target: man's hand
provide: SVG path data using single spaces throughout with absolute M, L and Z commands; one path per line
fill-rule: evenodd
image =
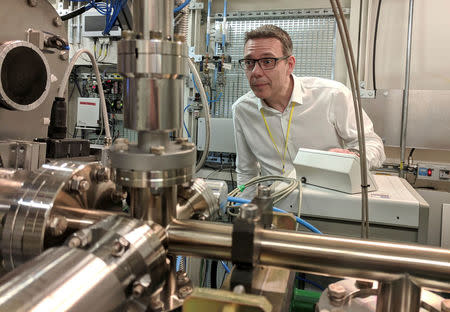
M 353 154 L 359 157 L 360 156 L 358 152 L 355 152 L 347 149 L 335 148 L 334 148 L 329 150 L 330 152 L 334 152 L 348 154 Z

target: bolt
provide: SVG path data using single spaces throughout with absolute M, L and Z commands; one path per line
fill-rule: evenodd
M 113 150 L 116 151 L 124 151 L 128 150 L 128 147 L 129 143 L 128 139 L 124 138 L 120 138 L 116 139 L 114 144 L 112 147 Z
M 95 177 L 97 182 L 99 183 L 109 181 L 110 177 L 110 169 L 106 167 L 100 167 L 95 173 Z
M 121 237 L 120 238 L 114 241 L 111 254 L 116 257 L 119 257 L 123 255 L 129 245 L 129 243 L 125 238 Z
M 373 282 L 369 281 L 356 280 L 355 284 L 355 288 L 356 287 L 360 289 L 371 289 L 373 285 Z
M 186 38 L 185 40 L 185 35 L 183 34 L 175 34 L 174 37 L 174 41 L 183 42 L 185 42 Z
M 249 204 L 242 204 L 240 207 L 240 212 L 239 217 L 242 219 L 250 221 L 255 221 L 259 220 L 260 216 L 260 212 L 258 206 L 252 203 L 247 203 Z
M 162 38 L 162 32 L 154 31 L 150 31 L 150 39 L 156 39 L 161 40 Z
M 59 27 L 62 26 L 63 22 L 61 18 L 58 16 L 59 17 L 55 17 L 53 20 L 54 27 L 55 26 Z
M 450 299 L 446 299 L 441 302 L 441 311 L 444 312 L 450 312 Z
M 179 297 L 183 299 L 187 297 L 188 295 L 192 293 L 192 289 L 193 290 L 191 286 L 184 286 L 179 289 Z
M 60 51 L 60 52 L 59 56 L 61 60 L 66 61 L 69 59 L 69 55 L 68 51 Z
M 134 32 L 129 30 L 122 30 L 121 35 L 122 35 L 122 39 L 126 40 L 130 40 L 133 39 L 134 35 Z
M 79 191 L 82 192 L 84 192 L 88 190 L 90 186 L 89 182 L 87 180 L 83 180 L 81 181 L 80 182 Z
M 133 288 L 132 293 L 135 298 L 139 298 L 142 294 L 144 292 L 145 288 L 144 286 L 140 284 L 135 284 Z
M 70 191 L 74 191 L 80 193 L 80 194 L 87 191 L 89 189 L 90 185 L 90 184 L 84 177 L 80 176 L 73 176 L 71 180 L 68 183 L 69 189 Z
M 68 242 L 68 246 L 72 248 L 83 247 L 87 246 L 92 240 L 92 232 L 88 229 L 83 229 L 73 234 L 69 241 Z
M 331 299 L 338 299 L 336 300 L 342 299 L 344 298 L 347 292 L 345 288 L 341 285 L 337 283 L 333 283 L 328 286 L 328 293 Z
M 36 7 L 38 3 L 38 1 L 36 0 L 28 0 L 28 4 L 33 7 Z
M 259 185 L 257 191 L 257 196 L 260 197 L 270 197 L 271 193 L 270 187 L 265 186 L 261 185 Z
M 242 285 L 237 285 L 233 288 L 233 292 L 237 294 L 244 294 L 245 292 L 245 287 Z
M 188 277 L 186 272 L 180 271 L 178 272 L 177 273 L 177 284 L 182 285 L 184 285 L 188 283 L 189 281 L 189 277 Z
M 164 154 L 165 150 L 165 147 L 160 145 L 156 146 L 151 146 L 150 151 L 151 153 L 156 155 L 160 155 Z
M 177 139 L 175 140 L 177 144 L 181 144 L 187 142 L 188 142 L 188 138 L 181 137 L 177 137 L 179 138 L 175 138 Z
M 183 143 L 182 144 L 182 150 L 190 150 L 195 148 L 195 144 L 191 142 L 185 142 Z
M 55 236 L 59 236 L 63 234 L 66 230 L 68 225 L 68 223 L 65 217 L 61 216 L 54 216 L 50 218 L 49 223 L 49 229 L 52 235 Z
M 76 236 L 73 237 L 69 240 L 68 245 L 69 247 L 74 248 L 80 247 L 82 243 L 80 238 Z

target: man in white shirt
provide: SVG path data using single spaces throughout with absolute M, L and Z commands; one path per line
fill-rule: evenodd
M 260 170 L 262 175 L 281 175 L 291 172 L 294 168 L 293 163 L 299 147 L 347 153 L 353 153 L 358 147 L 356 124 L 351 91 L 341 83 L 321 78 L 307 77 L 296 77 L 293 73 L 296 58 L 292 55 L 292 42 L 289 35 L 279 27 L 272 25 L 265 25 L 246 33 L 244 53 L 244 59 L 239 61 L 241 67 L 245 72 L 252 90 L 237 100 L 233 106 L 233 116 L 237 154 L 237 185 L 244 184 L 250 179 L 258 175 Z M 383 144 L 379 136 L 374 133 L 372 122 L 364 111 L 364 123 L 368 166 L 373 167 L 381 166 L 385 158 Z

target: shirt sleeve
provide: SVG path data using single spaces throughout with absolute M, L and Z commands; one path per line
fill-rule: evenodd
M 359 149 L 358 137 L 356 123 L 355 114 L 352 95 L 350 90 L 347 87 L 343 86 L 339 89 L 335 89 L 333 96 L 330 112 L 330 118 L 334 123 L 337 133 L 342 139 L 344 144 L 343 148 L 352 148 Z M 369 168 L 381 167 L 386 158 L 385 155 L 383 143 L 381 139 L 374 131 L 372 122 L 363 109 L 363 118 L 366 148 L 366 156 Z
M 236 151 L 237 155 L 236 160 L 237 184 L 240 185 L 244 184 L 252 178 L 257 176 L 258 174 L 257 160 L 254 154 L 249 147 L 243 130 L 242 123 L 236 110 L 234 108 L 233 113 L 234 133 L 235 137 Z

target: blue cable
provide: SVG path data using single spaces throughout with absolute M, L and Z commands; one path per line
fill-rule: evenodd
M 317 283 L 313 281 L 306 278 L 301 277 L 297 275 L 296 274 L 296 279 L 301 280 L 299 281 L 303 281 L 312 285 L 319 289 L 319 290 L 324 291 L 325 289 L 324 287 Z
M 177 256 L 176 259 L 176 271 L 178 272 L 180 269 L 181 262 L 182 258 L 182 256 Z
M 297 222 L 310 230 L 315 233 L 320 234 L 324 234 L 321 232 L 316 228 L 312 225 L 306 221 L 302 219 L 297 216 L 295 216 Z M 252 201 L 251 200 L 235 197 L 228 197 L 228 201 L 231 202 L 243 204 L 245 203 L 249 203 Z M 274 207 L 273 206 L 273 211 L 278 212 L 284 213 L 288 214 L 288 212 L 284 210 Z
M 191 137 L 190 132 L 188 130 L 184 120 L 184 114 L 183 117 L 183 122 L 184 128 L 189 138 Z M 187 105 L 184 109 L 184 112 L 186 112 L 186 110 L 192 105 L 191 104 Z
M 227 265 L 223 260 L 220 260 L 220 262 L 225 270 L 226 272 L 226 273 L 230 274 L 231 271 Z
M 180 11 L 189 4 L 191 0 L 186 0 L 185 2 L 176 8 L 174 9 L 174 13 L 178 13 Z

